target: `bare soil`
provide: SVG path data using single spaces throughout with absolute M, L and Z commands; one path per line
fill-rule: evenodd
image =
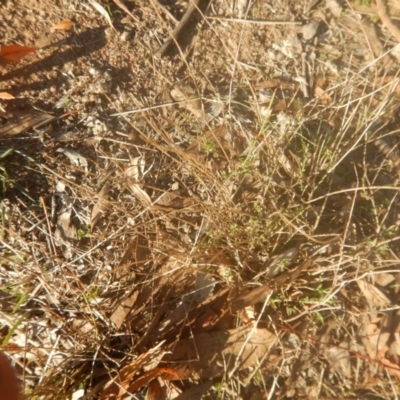
M 400 8 L 398 2 L 340 1 L 200 1 L 184 30 L 164 56 L 158 53 L 190 6 L 188 1 L 162 0 L 109 1 L 41 0 L 4 1 L 0 6 L 0 46 L 16 44 L 37 48 L 35 52 L 15 63 L 0 57 L 0 93 L 10 93 L 15 99 L 0 99 L 0 336 L 3 350 L 13 359 L 25 398 L 40 399 L 326 399 L 335 398 L 386 399 L 400 396 L 399 241 L 400 208 L 398 200 L 400 171 L 399 133 L 398 38 Z M 57 29 L 58 22 L 70 19 L 72 29 Z

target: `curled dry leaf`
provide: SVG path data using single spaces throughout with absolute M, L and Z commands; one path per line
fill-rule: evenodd
M 4 99 L 8 100 L 10 99 L 14 99 L 16 98 L 12 95 L 6 92 L 0 92 L 0 99 Z
M 116 31 L 116 30 L 113 25 L 111 18 L 109 14 L 104 7 L 94 0 L 89 0 L 89 1 L 93 7 L 94 8 L 105 18 L 110 26 Z
M 56 24 L 51 28 L 54 30 L 71 30 L 73 26 L 73 22 L 69 19 L 65 19 Z
M 166 353 L 161 350 L 164 344 L 164 340 L 153 348 L 138 357 L 119 371 L 116 377 L 111 378 L 107 383 L 99 398 L 100 400 L 119 399 L 126 394 L 128 389 L 131 385 L 132 380 L 138 372 L 147 366 L 148 367 L 159 357 Z
M 144 206 L 151 206 L 152 202 L 148 194 L 142 189 L 142 184 L 138 182 L 143 174 L 144 168 L 144 160 L 141 159 L 141 157 L 137 157 L 132 160 L 130 164 L 125 171 L 125 175 L 128 179 L 128 185 L 132 192 Z
M 6 46 L 2 45 L 0 49 L 0 57 L 5 60 L 10 61 L 18 61 L 24 57 L 36 51 L 36 48 L 18 45 L 10 45 Z

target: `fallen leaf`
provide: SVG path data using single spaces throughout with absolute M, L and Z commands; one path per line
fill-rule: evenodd
M 121 302 L 115 310 L 110 317 L 110 320 L 116 327 L 118 330 L 122 326 L 126 318 L 131 312 L 137 300 L 139 295 L 139 291 L 135 290 L 134 292 Z
M 140 157 L 136 157 L 125 170 L 125 174 L 128 178 L 128 185 L 133 193 L 139 200 L 143 205 L 148 206 L 152 205 L 151 199 L 147 193 L 143 190 L 139 181 L 143 173 L 144 166 L 142 161 Z
M 368 304 L 372 307 L 378 307 L 378 308 L 387 306 L 391 303 L 387 296 L 383 294 L 383 292 L 373 285 L 363 280 L 358 280 L 357 283 Z
M 144 235 L 138 234 L 129 245 L 125 251 L 118 265 L 114 269 L 114 275 L 119 276 L 131 270 L 134 273 L 141 271 L 145 265 L 150 259 L 150 252 L 148 240 Z
M 332 99 L 330 95 L 323 89 L 321 87 L 317 86 L 318 87 L 315 87 L 314 93 L 315 97 L 322 99 L 320 100 L 332 101 Z
M 125 5 L 122 0 L 114 0 L 114 3 L 129 15 L 137 22 L 140 22 L 140 20 L 131 13 Z
M 126 391 L 131 394 L 135 393 L 144 386 L 148 385 L 151 381 L 158 377 L 162 377 L 165 380 L 175 380 L 180 379 L 180 374 L 173 369 L 165 367 L 158 367 L 146 372 L 142 374 L 130 385 Z M 119 396 L 125 395 L 125 391 L 120 390 Z
M 383 287 L 387 286 L 395 280 L 395 276 L 393 274 L 385 273 L 380 273 L 373 276 L 374 282 Z
M 116 30 L 113 25 L 111 18 L 109 14 L 104 7 L 94 0 L 89 0 L 91 4 L 107 21 L 110 26 L 116 31 Z
M 171 349 L 171 354 L 168 354 L 164 357 L 163 362 L 173 362 L 174 370 L 180 375 L 181 379 L 201 379 L 214 378 L 231 373 L 233 371 L 243 371 L 244 369 L 258 365 L 267 357 L 276 342 L 277 338 L 275 334 L 263 328 L 246 327 L 237 329 L 215 332 L 201 333 L 175 343 Z M 273 362 L 269 359 L 272 368 Z
M 164 341 L 162 341 L 156 345 L 156 346 L 145 353 L 140 355 L 136 359 L 126 366 L 121 369 L 118 373 L 116 377 L 110 379 L 107 383 L 104 389 L 99 398 L 101 400 L 118 399 L 125 394 L 130 385 L 130 383 L 139 370 L 141 370 L 152 363 L 157 357 L 161 356 L 166 353 L 161 350 L 164 345 Z
M 11 112 L 1 113 L 0 112 L 0 116 L 4 122 L 0 127 L 0 137 L 10 137 L 15 136 L 26 131 L 31 128 L 38 128 L 47 124 L 56 119 L 51 115 L 34 110 L 29 110 L 15 111 L 15 110 Z
M 71 30 L 73 26 L 73 22 L 69 19 L 65 19 L 56 24 L 51 28 L 54 30 Z
M 337 347 L 330 347 L 326 349 L 325 354 L 331 368 L 332 368 L 338 373 L 344 376 L 349 379 L 351 378 L 352 374 L 351 358 L 351 354 L 349 350 L 351 350 L 351 345 L 348 340 L 342 343 Z
M 0 92 L 0 99 L 5 99 L 9 100 L 10 99 L 14 99 L 16 98 L 12 95 L 6 92 Z
M 13 61 L 18 61 L 29 54 L 35 52 L 36 48 L 18 45 L 10 45 L 6 46 L 2 45 L 0 49 L 0 58 L 1 56 L 4 60 Z
M 108 195 L 111 190 L 111 186 L 109 182 L 106 182 L 98 194 L 98 200 L 94 206 L 92 210 L 91 217 L 91 230 L 93 233 L 93 230 L 97 224 L 103 216 L 108 210 L 110 208 L 109 197 Z
M 197 272 L 195 276 L 196 282 L 195 281 L 196 290 L 183 296 L 180 304 L 170 314 L 163 322 L 159 327 L 159 332 L 167 331 L 169 330 L 165 328 L 175 325 L 180 321 L 185 319 L 185 317 L 190 309 L 200 304 L 212 295 L 212 293 L 216 284 L 214 279 L 206 274 L 200 273 L 202 272 Z
M 388 367 L 388 372 L 389 372 L 399 378 L 400 378 L 400 369 L 398 365 L 392 362 L 386 358 L 383 358 L 379 361 L 383 364 L 387 367 Z
M 56 151 L 64 154 L 69 158 L 72 163 L 78 167 L 83 167 L 87 172 L 88 166 L 88 162 L 86 158 L 76 151 L 71 149 L 63 148 L 58 148 Z
M 296 259 L 298 255 L 299 251 L 299 247 L 292 247 L 290 248 L 275 256 L 274 256 L 264 264 L 263 269 L 264 271 L 260 272 L 256 277 L 263 275 L 268 279 L 271 279 L 288 269 Z
M 198 400 L 202 399 L 204 394 L 214 385 L 214 383 L 211 379 L 210 381 L 194 386 L 182 393 L 177 397 L 176 396 L 175 400 Z
M 158 400 L 166 398 L 163 395 L 163 389 L 160 384 L 159 380 L 154 380 L 149 383 L 147 392 L 146 396 L 146 400 Z
M 179 87 L 173 88 L 170 92 L 171 97 L 176 101 L 180 103 L 180 107 L 181 106 L 189 110 L 196 118 L 201 119 L 204 117 L 203 112 L 200 100 L 193 89 L 189 85 L 185 85 L 181 84 Z

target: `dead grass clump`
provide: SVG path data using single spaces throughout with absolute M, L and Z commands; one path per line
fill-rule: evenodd
M 398 392 L 399 365 L 398 326 L 398 286 L 399 224 L 398 79 L 387 63 L 384 70 L 366 45 L 368 38 L 355 42 L 358 52 L 334 36 L 338 30 L 348 41 L 363 35 L 350 7 L 344 20 L 330 8 L 305 13 L 315 21 L 296 31 L 296 22 L 303 18 L 304 9 L 256 3 L 240 10 L 253 22 L 232 19 L 224 1 L 214 1 L 210 8 L 193 11 L 198 28 L 190 45 L 177 36 L 168 58 L 144 56 L 155 40 L 154 54 L 168 36 L 163 12 L 184 15 L 178 4 L 160 7 L 138 2 L 135 17 L 124 23 L 119 13 L 131 4 L 93 6 L 111 26 L 103 37 L 121 40 L 117 34 L 126 24 L 135 26 L 136 43 L 118 46 L 112 41 L 94 50 L 103 63 L 111 54 L 125 74 L 94 67 L 69 76 L 69 85 L 53 103 L 63 112 L 60 118 L 52 117 L 53 131 L 11 109 L 4 117 L 0 158 L 1 194 L 0 315 L 2 347 L 11 355 L 24 382 L 26 396 L 33 399 L 218 398 L 388 398 Z M 256 26 L 257 19 L 270 19 L 272 13 L 289 24 Z M 78 22 L 96 30 L 101 28 L 78 14 Z M 358 26 L 357 35 L 347 29 L 349 21 Z M 224 15 L 228 18 L 206 19 L 207 13 Z M 133 62 L 126 49 L 139 55 Z M 333 50 L 340 63 L 328 58 Z M 82 5 L 72 5 L 83 14 Z

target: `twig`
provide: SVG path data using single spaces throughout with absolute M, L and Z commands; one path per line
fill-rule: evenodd
M 130 16 L 137 22 L 140 23 L 140 21 L 137 17 L 132 14 L 123 2 L 122 0 L 113 0 L 116 5 L 124 11 Z
M 172 37 L 169 38 L 161 47 L 155 54 L 155 56 L 160 58 L 166 55 L 166 54 L 170 49 L 174 42 L 178 45 L 178 39 L 188 24 L 192 17 L 195 12 L 199 7 L 202 0 L 191 0 L 190 4 L 184 15 L 172 33 Z
M 41 195 L 40 199 L 45 215 L 49 231 L 49 235 L 51 246 L 49 246 L 50 248 L 50 252 L 54 253 L 52 254 L 57 254 L 55 243 L 54 243 L 52 234 L 51 229 L 51 224 L 48 215 L 45 202 L 43 197 Z
M 256 24 L 265 25 L 301 25 L 302 23 L 303 22 L 297 21 L 293 21 L 275 20 L 277 21 L 272 20 L 250 19 L 233 18 L 214 16 L 207 16 L 207 19 L 211 19 L 216 20 L 229 22 L 242 23 Z
M 157 105 L 147 107 L 139 109 L 111 114 L 109 115 L 112 116 L 119 116 L 133 114 L 144 112 L 170 106 L 182 104 L 186 104 L 188 100 L 182 100 L 184 101 L 179 101 L 169 102 Z M 190 98 L 191 101 L 196 100 L 201 100 L 202 98 L 200 97 Z
M 376 0 L 377 8 L 377 13 L 384 26 L 389 30 L 396 40 L 400 42 L 400 30 L 393 23 L 390 17 L 387 12 L 386 8 L 386 4 L 385 0 Z

